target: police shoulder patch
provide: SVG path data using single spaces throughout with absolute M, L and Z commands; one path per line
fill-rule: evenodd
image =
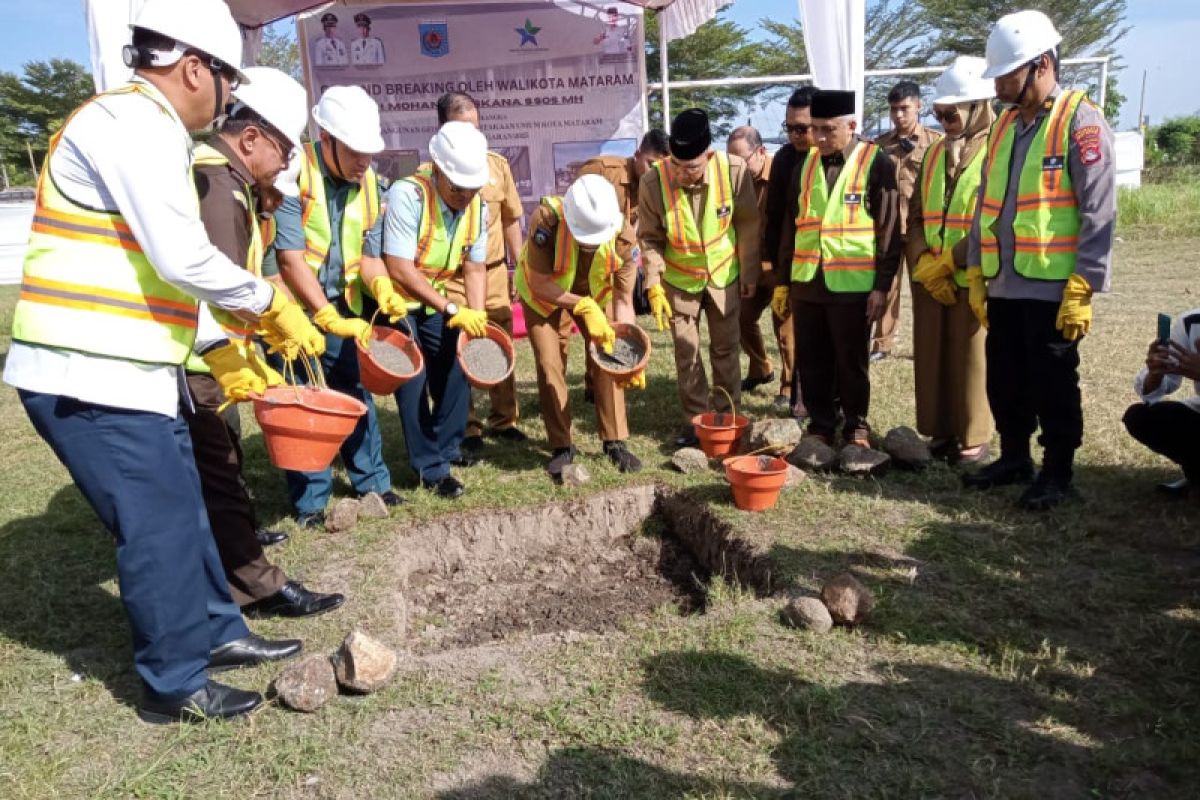
M 1103 156 L 1100 125 L 1088 125 L 1080 127 L 1071 133 L 1072 140 L 1078 150 L 1081 163 L 1087 166 L 1100 162 Z

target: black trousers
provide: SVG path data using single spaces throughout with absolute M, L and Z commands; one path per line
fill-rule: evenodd
M 1079 362 L 1078 341 L 1068 342 L 1056 328 L 1056 318 L 1059 306 L 1056 302 L 993 298 L 988 300 L 989 328 L 986 345 L 987 367 L 987 395 L 1001 440 L 1002 455 L 1013 457 L 1028 457 L 1030 437 L 1041 427 L 1039 442 L 1045 449 L 1045 469 L 1070 471 L 1074 452 L 1082 444 L 1083 422 L 1078 371 Z
M 837 411 L 839 404 L 844 416 L 843 431 L 846 436 L 869 429 L 867 422 L 870 401 L 869 358 L 871 327 L 866 318 L 866 295 L 860 301 L 836 303 L 793 302 L 793 319 L 796 348 L 796 371 L 802 396 L 809 415 L 809 432 L 831 437 L 837 428 Z
M 1130 406 L 1125 413 L 1123 421 L 1130 435 L 1153 451 L 1179 464 L 1190 481 L 1200 481 L 1200 412 L 1192 407 L 1179 402 L 1166 401 L 1153 404 L 1140 403 Z

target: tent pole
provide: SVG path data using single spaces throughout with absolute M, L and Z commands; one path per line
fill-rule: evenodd
M 665 29 L 665 21 L 660 13 L 659 18 L 659 55 L 660 77 L 662 85 L 661 93 L 663 113 L 663 128 L 668 129 L 670 125 L 670 97 L 668 55 L 668 41 Z

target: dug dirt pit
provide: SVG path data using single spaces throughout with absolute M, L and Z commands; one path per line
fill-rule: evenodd
M 639 340 L 631 338 L 617 338 L 612 353 L 606 353 L 598 347 L 594 349 L 594 357 L 598 365 L 608 370 L 626 370 L 636 365 L 645 356 L 645 349 Z
M 407 375 L 413 372 L 414 364 L 405 351 L 385 341 L 374 339 L 370 342 L 370 354 L 377 364 L 385 370 L 397 375 Z
M 484 337 L 470 340 L 463 348 L 463 358 L 467 372 L 478 380 L 487 381 L 497 381 L 503 378 L 507 372 L 509 367 L 508 359 L 502 347 L 492 339 Z
M 673 539 L 636 533 L 615 539 L 603 548 L 561 546 L 546 552 L 535 560 L 500 565 L 491 572 L 460 571 L 453 574 L 420 573 L 410 576 L 409 597 L 416 651 L 428 652 L 462 648 L 504 640 L 513 636 L 563 631 L 598 633 L 618 628 L 624 621 L 649 614 L 665 605 L 674 605 L 682 614 L 703 610 L 706 574 L 683 545 Z

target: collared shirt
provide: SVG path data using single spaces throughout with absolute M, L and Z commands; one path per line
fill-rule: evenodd
M 761 273 L 759 210 L 753 182 L 744 160 L 736 156 L 729 155 L 730 177 L 734 192 L 732 222 L 736 236 L 742 283 L 757 283 Z M 639 186 L 639 228 L 638 233 L 646 276 L 646 288 L 659 284 L 665 268 L 664 253 L 666 247 L 665 212 L 663 194 L 657 170 L 651 169 L 643 176 Z M 690 203 L 694 217 L 699 225 L 710 188 L 707 170 L 694 186 L 684 188 L 684 192 Z
M 780 148 L 774 155 L 769 173 L 767 190 L 765 200 L 765 217 L 763 241 L 764 252 L 763 257 L 771 262 L 778 268 L 777 258 L 780 251 L 781 232 L 788 207 L 788 192 L 794 168 L 797 163 L 803 160 L 804 152 L 797 149 L 789 143 Z M 791 269 L 789 264 L 784 270 Z
M 530 234 L 526 257 L 528 268 L 533 272 L 550 275 L 554 272 L 556 234 L 559 223 L 559 218 L 541 203 L 531 216 L 529 228 Z M 639 260 L 635 235 L 632 228 L 627 222 L 618 237 L 616 244 L 616 253 L 622 264 L 613 278 L 613 297 L 630 298 L 634 288 Z M 591 259 L 583 257 L 581 252 L 578 262 L 579 266 L 570 292 L 582 296 L 590 296 L 589 278 Z M 545 232 L 540 237 L 537 232 Z
M 1182 314 L 1173 321 L 1170 339 L 1184 351 L 1193 354 L 1200 352 L 1200 308 L 1195 308 Z M 1158 389 L 1152 392 L 1145 392 L 1145 382 L 1149 376 L 1148 368 L 1143 367 L 1135 379 L 1135 389 L 1144 402 L 1151 404 L 1163 401 L 1182 387 L 1184 378 L 1177 374 L 1164 375 Z M 1200 413 L 1200 381 L 1193 381 L 1193 395 L 1180 401 Z
M 1094 292 L 1107 292 L 1110 284 L 1111 256 L 1116 218 L 1115 154 L 1112 133 L 1099 108 L 1086 99 L 1079 106 L 1071 125 L 1067 165 L 1080 216 L 1075 274 L 1082 275 Z M 1026 125 L 1019 116 L 1014 126 L 1015 131 L 1006 196 L 994 228 L 999 250 L 1000 273 L 988 283 L 988 297 L 1061 302 L 1065 281 L 1032 280 L 1017 274 L 1013 264 L 1015 242 L 1013 226 L 1020 173 L 1036 133 L 1047 117 L 1053 100 L 1062 92 L 1057 85 L 1030 124 Z M 968 265 L 981 264 L 979 227 L 989 165 L 985 159 L 978 203 L 969 239 Z M 1086 165 L 1081 157 L 1079 137 L 1086 137 L 1090 152 L 1097 155 Z
M 486 264 L 493 265 L 506 261 L 506 244 L 504 236 L 504 227 L 522 218 L 524 211 L 508 160 L 501 154 L 489 150 L 488 154 L 489 174 L 489 181 L 479 192 L 487 208 L 487 245 Z M 512 257 L 516 258 L 517 254 L 513 252 Z
M 317 276 L 328 299 L 335 300 L 344 292 L 344 257 L 341 240 L 343 219 L 350 192 L 360 185 L 332 177 L 325 164 L 321 145 L 318 141 L 315 145 L 318 166 L 324 183 L 326 202 L 330 223 L 331 240 L 328 255 Z M 276 228 L 275 249 L 283 251 L 304 251 L 306 247 L 301 202 L 299 196 L 286 196 L 275 214 Z M 363 256 L 378 257 L 382 254 L 383 215 L 379 215 L 373 227 L 364 235 Z M 278 268 L 272 258 L 269 266 L 264 262 L 264 275 L 277 274 Z
M 383 42 L 378 37 L 366 37 L 352 40 L 350 48 L 350 63 L 356 65 L 366 65 L 370 66 L 381 65 L 385 63 L 385 54 Z
M 612 184 L 617 194 L 618 206 L 622 209 L 628 223 L 636 227 L 638 219 L 639 180 L 634 168 L 634 158 L 611 155 L 601 155 L 588 160 L 578 169 L 578 176 L 589 174 L 601 175 Z
M 866 207 L 873 220 L 876 234 L 876 269 L 874 290 L 887 291 L 892 284 L 900 262 L 902 242 L 899 225 L 899 193 L 896 182 L 895 167 L 891 159 L 877 155 L 867 173 Z M 789 202 L 781 232 L 779 263 L 782 270 L 780 278 L 783 283 L 791 283 L 791 264 L 795 243 L 795 220 L 797 216 L 801 174 L 807 157 L 805 152 L 794 166 L 788 195 Z M 862 301 L 864 293 L 844 292 L 830 292 L 825 283 L 823 263 L 812 281 L 805 283 L 792 283 L 794 295 L 805 301 L 830 303 Z M 841 152 L 821 159 L 827 186 L 832 187 L 840 175 L 846 159 L 852 152 L 859 140 L 854 140 Z
M 322 37 L 313 45 L 315 65 L 319 67 L 324 66 L 346 66 L 349 62 L 348 52 L 345 44 L 341 39 L 330 37 Z
M 411 260 L 416 256 L 419 232 L 424 205 L 421 191 L 415 183 L 401 179 L 391 186 L 386 197 L 386 211 L 384 219 L 384 253 L 389 256 Z M 463 260 L 484 263 L 487 255 L 487 204 L 481 203 L 479 233 Z M 466 212 L 452 210 L 435 190 L 446 228 L 447 239 L 453 240 L 458 226 L 464 218 Z
M 164 280 L 198 299 L 232 310 L 265 311 L 273 296 L 273 287 L 233 263 L 212 244 L 200 219 L 192 172 L 191 140 L 181 119 L 138 93 L 102 96 L 70 119 L 47 167 L 61 191 L 76 202 L 94 208 L 119 210 L 152 265 Z M 88 403 L 176 416 L 179 408 L 183 373 L 179 367 L 151 365 L 27 344 L 14 340 L 8 356 L 3 380 L 20 389 L 75 398 Z M 168 108 L 170 103 L 151 84 L 135 77 Z
M 919 180 L 920 169 L 925 153 L 931 145 L 941 138 L 942 134 L 918 124 L 911 135 L 903 136 L 895 128 L 874 140 L 892 159 L 896 167 L 896 179 L 900 194 L 900 224 L 902 237 L 907 235 L 907 225 L 909 202 L 913 196 Z

